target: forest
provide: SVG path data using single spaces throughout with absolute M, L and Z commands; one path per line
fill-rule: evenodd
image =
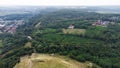
M 19 27 L 18 28 L 16 33 L 15 34 L 3 33 L 5 34 L 0 34 L 0 40 L 2 40 L 2 42 L 0 42 L 0 68 L 13 68 L 17 62 L 18 63 L 20 61 L 20 57 L 26 55 L 30 55 L 33 53 L 37 53 L 58 54 L 67 56 L 80 62 L 90 61 L 98 65 L 102 68 L 120 68 L 120 41 L 120 14 L 101 14 L 93 12 L 89 12 L 85 11 L 69 9 L 62 9 L 64 10 L 59 10 L 42 14 L 37 15 L 32 17 L 28 20 L 27 20 L 25 24 Z M 97 25 L 93 26 L 92 24 L 99 20 L 113 22 L 115 22 L 115 24 L 112 24 L 110 23 L 106 26 L 101 25 Z M 70 25 L 74 25 L 75 27 L 72 29 L 74 33 L 65 33 L 64 34 L 63 29 L 66 29 L 67 30 Z M 84 33 L 75 33 L 74 29 L 80 30 L 84 29 Z M 31 42 L 33 46 L 29 47 L 25 47 L 25 45 L 27 42 Z M 93 66 L 93 68 L 96 68 L 96 66 Z M 28 36 L 32 38 L 31 39 L 29 38 L 28 37 Z

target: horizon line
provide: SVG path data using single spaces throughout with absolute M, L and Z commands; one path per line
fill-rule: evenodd
M 38 7 L 36 6 L 41 7 L 39 6 L 44 7 L 84 7 L 82 6 L 86 7 L 93 6 L 93 7 L 98 6 L 120 6 L 120 5 L 0 5 L 0 7 L 17 7 L 22 6 L 20 7 L 24 6 L 22 7 L 27 6 L 34 6 Z

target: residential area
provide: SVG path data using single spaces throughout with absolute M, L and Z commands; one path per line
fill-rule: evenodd
M 102 26 L 106 27 L 110 24 L 114 25 L 116 23 L 114 22 L 108 21 L 98 20 L 91 25 L 96 26 Z
M 3 32 L 11 33 L 11 34 L 15 33 L 18 26 L 24 24 L 24 20 L 3 20 L 1 17 L 0 19 L 0 33 L 5 33 Z

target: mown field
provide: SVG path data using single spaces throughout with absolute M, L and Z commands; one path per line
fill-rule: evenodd
M 81 35 L 79 34 L 83 34 L 87 31 L 84 29 L 62 29 L 63 33 L 66 34 L 76 34 Z

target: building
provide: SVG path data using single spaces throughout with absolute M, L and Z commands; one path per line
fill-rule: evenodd
M 32 37 L 31 36 L 27 36 L 28 39 L 32 40 Z
M 98 25 L 103 26 L 108 26 L 110 24 L 115 24 L 115 22 L 105 21 L 99 20 L 91 25 L 96 26 L 100 26 Z
M 67 28 L 72 29 L 74 29 L 74 27 L 75 26 L 71 25 Z

